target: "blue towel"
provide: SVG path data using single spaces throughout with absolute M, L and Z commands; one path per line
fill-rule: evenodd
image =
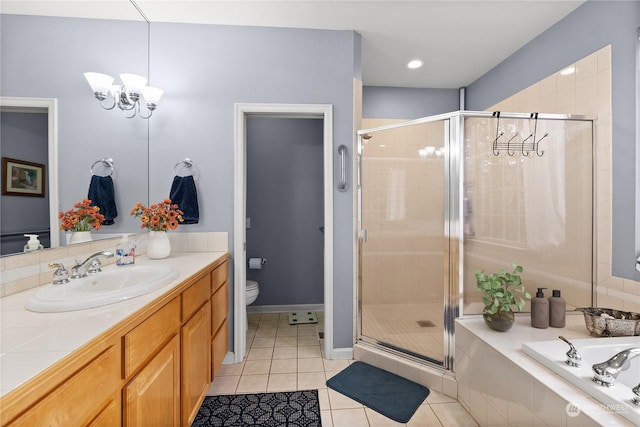
M 114 185 L 111 176 L 102 176 L 92 175 L 87 198 L 92 201 L 91 205 L 100 207 L 100 213 L 103 214 L 105 219 L 102 225 L 114 225 L 114 220 L 117 216 L 117 210 L 115 200 L 115 196 Z
M 183 224 L 197 224 L 199 220 L 199 211 L 196 187 L 193 176 L 189 175 L 190 176 L 175 176 L 171 188 L 169 197 L 173 204 L 177 204 L 179 209 L 183 212 Z

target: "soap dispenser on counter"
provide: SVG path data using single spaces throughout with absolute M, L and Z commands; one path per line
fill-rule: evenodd
M 116 265 L 120 266 L 133 265 L 135 262 L 135 254 L 136 246 L 135 241 L 130 241 L 127 234 L 123 235 L 121 240 L 118 244 L 116 250 Z
M 24 252 L 26 253 L 44 249 L 43 245 L 42 245 L 38 239 L 38 235 L 36 234 L 24 234 L 24 236 L 29 238 L 28 242 L 27 243 L 24 247 Z
M 549 327 L 549 301 L 544 296 L 543 290 L 548 288 L 538 288 L 535 298 L 532 298 L 531 303 L 531 326 L 538 328 L 544 329 Z
M 553 289 L 551 298 L 549 296 L 549 326 L 557 328 L 561 328 L 565 327 L 566 319 L 566 301 L 561 296 L 561 290 Z

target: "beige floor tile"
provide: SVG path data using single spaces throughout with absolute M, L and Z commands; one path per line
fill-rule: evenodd
M 431 408 L 431 406 L 427 404 L 422 404 L 416 411 L 412 417 L 406 425 L 409 427 L 441 427 L 442 425 L 439 420 Z
M 316 358 L 306 358 L 298 359 L 298 372 L 324 372 L 324 365 L 321 357 Z
M 252 343 L 251 348 L 262 347 L 274 347 L 275 341 L 275 336 L 273 337 L 255 337 Z
M 225 364 L 221 365 L 215 377 L 228 376 L 237 376 L 241 375 L 244 367 L 244 362 L 239 363 L 231 364 Z
M 325 371 L 340 371 L 348 367 L 349 365 L 349 361 L 347 360 L 335 360 L 323 359 L 324 367 Z
M 334 390 L 329 388 L 328 390 L 330 405 L 332 410 L 339 409 L 364 408 L 362 404 Z
M 298 325 L 298 336 L 307 335 L 312 335 L 317 336 L 317 325 L 313 324 L 301 324 L 303 325 Z
M 269 375 L 244 375 L 240 377 L 237 389 L 237 393 L 262 393 L 266 392 Z
M 246 375 L 269 374 L 271 366 L 271 359 L 261 359 L 259 360 L 246 360 L 242 375 Z
M 297 345 L 302 346 L 308 346 L 319 345 L 319 340 L 317 336 L 318 335 L 299 335 L 297 338 Z
M 309 358 L 322 357 L 319 344 L 314 346 L 298 346 L 298 358 Z
M 336 427 L 369 427 L 369 423 L 363 408 L 358 408 L 356 409 L 340 409 L 331 411 L 332 414 L 333 424 Z
M 330 389 L 324 388 L 322 389 L 318 389 L 318 395 L 319 405 L 321 410 L 330 410 L 330 404 L 329 400 L 328 391 Z
M 334 427 L 334 425 L 332 419 L 331 411 L 329 410 L 322 410 L 320 411 L 321 415 L 321 419 L 322 427 Z
M 235 394 L 240 378 L 240 376 L 217 376 L 214 380 L 209 389 L 206 395 L 216 395 Z
M 307 372 L 303 373 L 298 373 L 298 389 L 301 390 L 317 389 L 326 388 L 326 380 L 324 372 Z
M 447 403 L 453 403 L 458 402 L 454 399 L 431 389 L 429 395 L 425 401 L 425 402 L 430 404 Z
M 296 347 L 298 344 L 297 340 L 297 336 L 277 336 L 275 339 L 275 347 Z
M 273 353 L 273 348 L 268 348 L 256 347 L 258 348 L 253 348 L 249 350 L 247 357 L 247 361 L 251 360 L 272 359 Z
M 297 359 L 275 359 L 271 361 L 271 367 L 270 374 L 293 373 L 297 373 Z
M 444 427 L 474 427 L 478 425 L 475 421 L 458 402 L 453 403 L 442 403 L 430 405 L 436 415 Z
M 277 327 L 264 327 L 260 326 L 256 332 L 255 336 L 256 338 L 275 337 L 277 331 Z
M 405 423 L 399 423 L 371 409 L 365 407 L 365 413 L 367 417 L 370 427 L 394 427 L 405 426 Z
M 267 392 L 284 391 L 289 391 L 296 390 L 297 386 L 297 373 L 285 373 L 281 374 L 270 374 L 267 387 Z
M 298 353 L 298 347 L 275 347 L 273 351 L 273 359 L 297 359 Z
M 298 334 L 297 326 L 283 325 L 279 324 L 276 336 L 297 336 Z

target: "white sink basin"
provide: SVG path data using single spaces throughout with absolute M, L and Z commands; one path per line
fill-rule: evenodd
M 58 285 L 49 284 L 44 286 L 28 299 L 26 305 L 27 310 L 38 312 L 57 312 L 78 310 L 101 306 L 118 302 L 146 294 L 161 288 L 177 279 L 179 272 L 173 266 L 164 264 L 155 265 L 136 265 L 119 267 L 111 266 L 99 273 L 78 279 L 71 279 L 69 283 Z

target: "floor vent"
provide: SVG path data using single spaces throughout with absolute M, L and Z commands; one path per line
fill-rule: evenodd
M 421 327 L 435 327 L 435 325 L 432 321 L 428 320 L 420 320 L 416 323 Z

